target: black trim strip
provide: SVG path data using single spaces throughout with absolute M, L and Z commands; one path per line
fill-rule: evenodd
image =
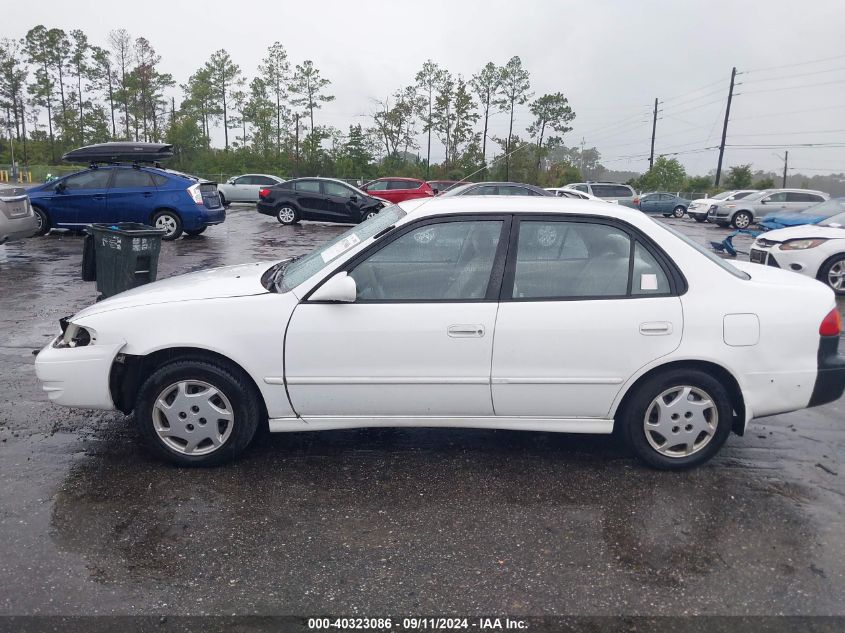
M 808 407 L 820 406 L 838 400 L 845 392 L 845 355 L 838 354 L 839 336 L 821 336 L 818 353 L 818 373 Z

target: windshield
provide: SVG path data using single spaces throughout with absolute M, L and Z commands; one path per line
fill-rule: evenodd
M 709 199 L 714 200 L 724 200 L 731 196 L 734 192 L 730 191 L 726 191 L 714 195 Z
M 845 199 L 831 199 L 809 207 L 800 213 L 810 216 L 820 216 L 826 218 L 830 218 L 845 212 Z
M 405 211 L 397 205 L 391 205 L 385 207 L 375 216 L 339 235 L 305 256 L 291 261 L 283 270 L 281 284 L 277 284 L 277 289 L 282 292 L 286 292 L 296 287 L 327 266 L 347 251 L 362 243 L 393 224 L 406 215 Z
M 713 252 L 667 224 L 661 224 L 662 227 L 689 245 L 728 272 L 741 279 L 748 280 L 751 278 L 747 273 L 735 267 L 728 261 L 720 257 Z
M 753 201 L 758 200 L 770 194 L 771 191 L 766 190 L 764 191 L 756 192 L 744 197 L 743 200 L 748 201 Z
M 830 226 L 836 228 L 841 228 L 845 227 L 845 212 L 840 213 L 840 214 L 830 217 L 823 221 L 818 224 L 824 226 Z
M 441 193 L 440 195 L 444 197 L 449 197 L 453 196 L 460 195 L 476 183 L 469 183 L 462 185 L 458 186 L 449 188 L 448 190 Z

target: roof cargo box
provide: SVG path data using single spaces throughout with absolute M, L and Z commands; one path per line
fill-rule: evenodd
M 110 142 L 92 145 L 76 149 L 63 155 L 62 159 L 67 162 L 78 163 L 117 162 L 157 162 L 173 156 L 172 144 L 125 142 Z

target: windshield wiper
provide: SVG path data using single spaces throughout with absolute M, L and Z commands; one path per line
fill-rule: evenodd
M 276 291 L 279 292 L 279 286 L 283 278 L 285 272 L 290 264 L 302 258 L 305 255 L 300 254 L 283 261 L 276 265 L 276 269 L 272 278 L 272 284 Z

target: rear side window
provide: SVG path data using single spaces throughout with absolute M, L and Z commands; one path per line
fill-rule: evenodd
M 114 178 L 110 188 L 141 188 L 154 186 L 151 176 L 146 172 L 135 169 L 115 169 Z
M 169 181 L 167 177 L 161 174 L 153 173 L 155 174 L 151 174 L 155 186 L 159 187 L 167 185 Z
M 271 186 L 276 184 L 278 182 L 268 177 L 262 176 L 254 176 L 253 179 L 253 184 L 265 186 Z
M 786 199 L 789 202 L 819 202 L 824 201 L 822 197 L 815 194 L 807 193 L 792 192 L 788 192 Z
M 415 189 L 419 187 L 418 183 L 410 181 L 392 180 L 388 182 L 388 190 L 404 190 Z
M 631 295 L 666 294 L 671 291 L 668 279 L 665 272 L 651 253 L 637 241 L 634 250 L 634 258 L 631 291 Z
M 299 181 L 295 183 L 295 187 L 296 191 L 316 193 L 320 193 L 320 182 L 312 180 L 306 180 L 304 181 Z
M 582 184 L 578 184 L 571 187 L 575 189 L 577 190 L 587 193 L 588 193 L 588 189 L 587 185 Z
M 596 297 L 622 297 L 628 295 L 632 240 L 627 233 L 613 226 L 593 223 L 546 221 L 524 221 L 520 224 L 512 294 L 513 299 L 558 299 Z
M 328 195 L 339 197 L 346 197 L 350 196 L 353 192 L 346 187 L 338 183 L 328 181 L 323 183 L 324 187 L 324 192 Z

